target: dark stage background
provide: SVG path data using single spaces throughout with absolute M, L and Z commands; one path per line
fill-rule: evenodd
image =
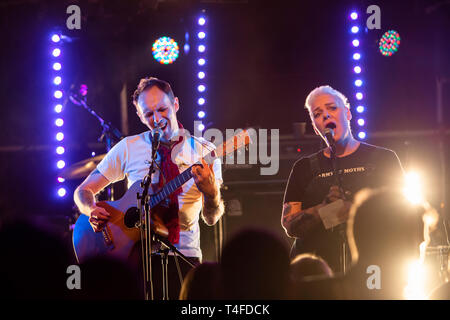
M 224 220 L 225 239 L 243 226 L 256 225 L 270 228 L 288 241 L 280 224 L 282 194 L 292 163 L 299 157 L 314 151 L 321 145 L 317 139 L 296 139 L 293 135 L 293 122 L 308 122 L 306 134 L 312 134 L 310 121 L 303 107 L 306 95 L 316 86 L 328 84 L 348 95 L 353 108 L 355 104 L 348 13 L 357 8 L 366 20 L 365 8 L 374 3 L 367 1 L 72 1 L 11 1 L 1 2 L 1 123 L 0 127 L 1 175 L 0 209 L 3 217 L 29 216 L 59 232 L 66 232 L 74 213 L 71 193 L 81 180 L 66 181 L 70 194 L 63 199 L 56 197 L 55 132 L 51 77 L 50 35 L 58 28 L 74 40 L 62 46 L 63 88 L 84 83 L 89 87 L 88 102 L 99 114 L 122 130 L 120 103 L 120 91 L 125 88 L 128 107 L 127 134 L 136 134 L 146 129 L 136 118 L 131 95 L 141 77 L 152 75 L 169 81 L 181 102 L 178 118 L 192 133 L 196 110 L 195 32 L 197 15 L 205 8 L 207 19 L 207 126 L 222 129 L 252 126 L 256 128 L 281 129 L 280 171 L 276 176 L 260 177 L 257 168 L 224 167 L 225 187 L 224 196 L 230 206 Z M 422 130 L 437 129 L 436 112 L 436 78 L 450 76 L 450 6 L 444 1 L 411 1 L 376 1 L 381 9 L 381 30 L 363 30 L 362 58 L 368 142 L 395 149 L 406 168 L 419 170 L 424 180 L 424 189 L 433 205 L 439 207 L 442 175 L 448 180 L 449 173 L 440 170 L 437 137 L 416 133 Z M 69 103 L 64 110 L 66 161 L 69 165 L 86 158 L 94 151 L 98 154 L 104 153 L 104 145 L 97 141 L 102 129 L 96 120 L 84 110 Z M 162 66 L 152 58 L 150 50 L 153 41 L 164 34 L 177 39 L 180 47 L 180 58 L 172 65 Z M 402 38 L 399 50 L 393 57 L 383 57 L 378 51 L 378 40 L 384 32 L 391 29 L 398 31 Z M 79 4 L 82 14 L 81 31 L 65 29 L 66 9 L 69 4 Z M 203 226 L 202 239 L 206 259 L 214 259 L 214 229 Z M 450 91 L 448 82 L 443 86 L 444 127 L 449 127 Z M 184 54 L 185 34 L 189 33 L 190 53 Z M 448 163 L 448 144 L 445 140 L 446 159 Z M 385 138 L 375 133 L 386 133 Z

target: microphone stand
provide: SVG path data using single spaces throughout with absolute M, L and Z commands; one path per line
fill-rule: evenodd
M 151 177 L 154 170 L 154 164 L 156 160 L 157 151 L 160 143 L 160 139 L 152 137 L 152 146 L 151 161 L 148 173 L 141 183 L 141 188 L 143 188 L 142 194 L 137 194 L 138 207 L 140 214 L 140 225 L 141 245 L 142 261 L 144 277 L 144 290 L 145 300 L 154 300 L 153 284 L 152 277 L 152 259 L 151 255 L 152 251 L 151 214 L 150 209 L 150 196 L 148 192 L 151 182 Z
M 332 163 L 333 172 L 333 176 L 335 177 L 337 185 L 342 193 L 345 201 L 347 199 L 344 190 L 342 186 L 342 177 L 341 172 L 338 171 L 337 161 L 336 154 L 336 147 L 333 139 L 332 141 L 329 141 L 330 154 L 330 158 Z M 338 226 L 338 230 L 342 239 L 341 256 L 341 269 L 344 276 L 347 271 L 347 242 L 346 229 L 345 227 L 346 223 L 344 223 Z
M 105 138 L 106 148 L 106 152 L 109 152 L 113 146 L 113 140 L 120 141 L 124 137 L 121 132 L 110 123 L 106 121 L 95 112 L 92 108 L 88 106 L 85 100 L 79 97 L 73 93 L 69 93 L 69 99 L 73 104 L 81 106 L 97 119 L 102 127 L 102 133 L 98 141 L 101 142 Z M 114 197 L 113 192 L 113 187 L 109 185 L 106 189 L 107 199 L 112 201 Z

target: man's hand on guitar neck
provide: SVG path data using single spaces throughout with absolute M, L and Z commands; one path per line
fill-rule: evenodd
M 204 208 L 202 213 L 203 219 L 207 225 L 213 225 L 219 220 L 222 215 L 224 211 L 223 201 L 221 200 L 220 193 L 219 185 L 216 181 L 212 165 L 208 165 L 202 158 L 202 165 L 196 165 L 192 167 L 192 173 L 193 177 L 198 189 L 204 196 Z
M 196 165 L 192 167 L 191 171 L 195 182 L 199 191 L 203 193 L 207 198 L 212 198 L 212 199 L 216 198 L 219 192 L 218 187 L 216 183 L 214 172 L 211 165 L 208 165 L 202 158 L 202 165 Z

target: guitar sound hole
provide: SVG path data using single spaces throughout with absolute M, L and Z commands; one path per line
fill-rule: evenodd
M 139 222 L 140 213 L 138 209 L 135 207 L 130 207 L 126 212 L 124 216 L 124 223 L 126 227 L 131 228 L 135 228 L 137 223 Z

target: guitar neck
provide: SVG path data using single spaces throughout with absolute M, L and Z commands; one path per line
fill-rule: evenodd
M 178 175 L 173 179 L 166 184 L 158 193 L 151 197 L 150 206 L 152 208 L 153 208 L 166 198 L 177 189 L 183 185 L 186 182 L 192 178 L 192 175 L 191 170 L 192 166 L 187 169 Z

